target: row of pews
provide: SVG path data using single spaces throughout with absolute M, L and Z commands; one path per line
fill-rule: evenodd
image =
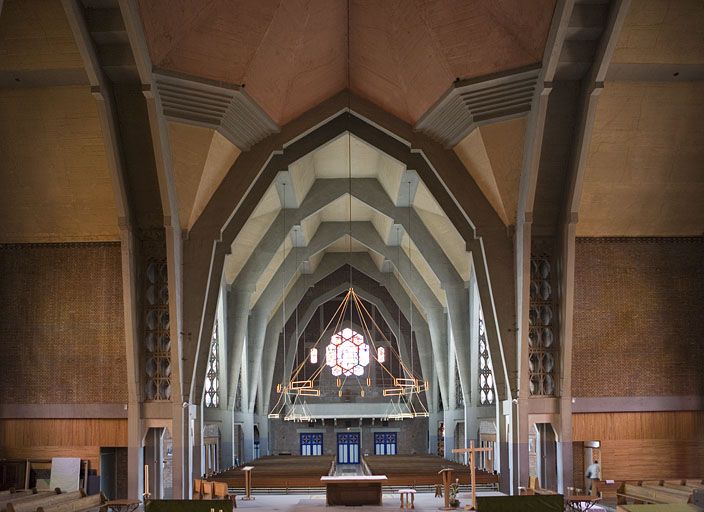
M 704 480 L 681 480 L 673 481 L 669 480 L 667 481 L 641 481 L 634 483 L 623 482 L 617 489 L 616 494 L 617 505 L 625 505 L 629 503 L 642 504 L 686 504 L 693 503 L 695 489 L 704 491 Z
M 261 489 L 284 489 L 321 487 L 320 477 L 329 475 L 334 460 L 333 456 L 266 456 L 247 463 L 254 468 L 252 472 L 253 487 Z M 245 489 L 245 475 L 241 468 L 234 468 L 212 475 L 209 480 L 215 482 L 225 482 L 229 488 Z
M 98 512 L 105 508 L 106 498 L 101 494 L 88 496 L 82 491 L 61 493 L 53 492 L 19 491 L 15 492 L 3 491 L 0 495 L 0 512 Z
M 438 456 L 430 455 L 386 455 L 382 456 L 365 456 L 364 460 L 373 475 L 386 475 L 388 479 L 386 485 L 393 487 L 407 487 L 430 486 L 439 484 L 441 478 L 438 472 L 444 469 L 449 468 L 453 470 L 453 481 L 459 477 L 459 484 L 466 485 L 470 484 L 471 473 L 468 466 L 448 460 Z M 475 478 L 478 486 L 498 485 L 498 475 L 477 469 Z

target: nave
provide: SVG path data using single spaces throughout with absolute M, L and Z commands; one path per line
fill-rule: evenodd
M 476 492 L 479 508 L 631 511 L 703 509 L 704 438 L 704 2 L 698 0 L 0 0 L 0 510 L 75 512 L 102 510 L 259 508 L 336 507 L 342 503 L 400 509 L 407 499 L 420 510 L 471 506 Z

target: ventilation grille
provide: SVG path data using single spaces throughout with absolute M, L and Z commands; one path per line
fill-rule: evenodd
M 261 140 L 278 131 L 278 127 L 269 117 L 245 92 L 241 86 L 211 82 L 160 72 L 155 74 L 155 82 L 164 116 L 173 120 L 215 129 L 243 151 L 247 150 Z
M 476 127 L 489 122 L 502 120 L 522 115 L 530 111 L 533 97 L 540 72 L 540 65 L 474 79 L 455 82 L 447 93 L 423 115 L 414 128 L 448 147 L 453 147 Z

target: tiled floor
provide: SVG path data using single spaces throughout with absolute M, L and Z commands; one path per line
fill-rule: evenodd
M 400 502 L 398 494 L 383 494 L 383 506 L 345 507 L 327 507 L 325 503 L 325 495 L 257 495 L 254 501 L 238 501 L 237 505 L 239 509 L 254 509 L 286 512 L 329 511 L 345 511 L 349 512 L 353 510 L 384 511 L 399 511 Z M 442 498 L 435 498 L 432 493 L 418 493 L 415 498 L 415 512 L 423 512 L 436 511 L 443 506 Z M 459 497 L 462 507 L 469 503 L 469 493 L 461 493 Z M 502 495 L 497 492 L 484 492 L 480 495 Z

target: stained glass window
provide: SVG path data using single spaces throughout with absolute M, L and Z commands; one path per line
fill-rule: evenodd
M 317 348 L 311 348 L 310 351 L 310 362 L 313 364 L 317 364 L 318 360 L 318 352 Z
M 384 363 L 385 361 L 385 348 L 383 347 L 379 347 L 377 350 L 377 359 L 379 363 Z
M 323 433 L 300 433 L 300 447 L 302 456 L 318 456 L 322 455 L 323 441 Z
M 219 393 L 218 395 L 219 379 L 218 373 L 219 369 L 218 351 L 217 321 L 216 321 L 212 337 L 205 383 L 205 407 L 218 407 L 219 403 Z
M 479 363 L 480 367 L 479 371 L 480 375 L 480 405 L 489 405 L 494 404 L 495 400 L 494 381 L 490 363 L 490 358 L 483 315 L 480 309 L 479 322 Z
M 365 343 L 362 335 L 351 329 L 346 328 L 331 337 L 331 342 L 326 349 L 326 365 L 330 367 L 333 376 L 352 376 L 350 375 L 360 376 L 364 374 L 364 369 L 369 363 L 369 346 Z

